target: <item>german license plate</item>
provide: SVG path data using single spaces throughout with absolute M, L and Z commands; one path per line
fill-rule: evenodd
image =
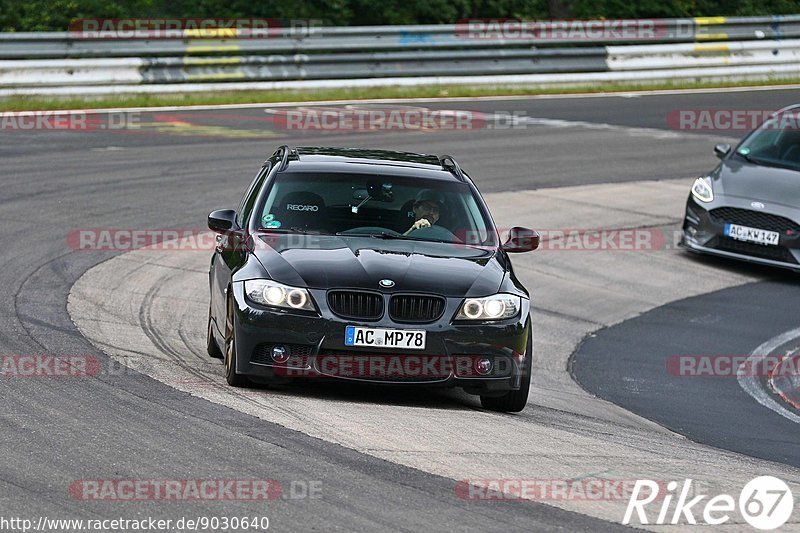
M 347 325 L 345 333 L 345 346 L 370 347 L 374 347 L 394 349 L 405 349 L 420 350 L 425 349 L 426 341 L 426 331 L 422 330 L 371 328 Z
M 726 224 L 724 233 L 727 236 L 737 240 L 745 241 L 765 245 L 770 245 L 777 246 L 779 242 L 779 233 L 772 231 L 733 224 Z

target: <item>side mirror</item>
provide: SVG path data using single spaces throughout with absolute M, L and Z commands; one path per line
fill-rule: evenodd
M 229 209 L 222 209 L 211 212 L 208 216 L 208 228 L 217 233 L 225 233 L 236 227 L 236 214 L 235 210 Z
M 731 150 L 731 145 L 726 143 L 722 143 L 724 144 L 719 144 L 715 145 L 714 150 L 715 155 L 722 160 Z
M 512 227 L 509 232 L 508 238 L 502 246 L 503 250 L 510 253 L 516 253 L 532 251 L 538 248 L 540 241 L 540 235 L 534 230 L 521 227 Z

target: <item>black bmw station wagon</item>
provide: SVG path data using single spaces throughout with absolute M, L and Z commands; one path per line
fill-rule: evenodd
M 227 383 L 244 387 L 252 380 L 277 384 L 317 378 L 346 382 L 362 381 L 430 387 L 459 387 L 479 396 L 485 409 L 510 412 L 522 411 L 528 399 L 533 350 L 529 294 L 515 276 L 508 253 L 535 250 L 540 242 L 537 232 L 515 226 L 502 244 L 486 205 L 473 182 L 452 157 L 377 150 L 331 148 L 297 148 L 281 147 L 266 161 L 246 191 L 237 210 L 216 210 L 208 216 L 208 227 L 217 233 L 217 246 L 210 265 L 209 355 L 223 359 Z

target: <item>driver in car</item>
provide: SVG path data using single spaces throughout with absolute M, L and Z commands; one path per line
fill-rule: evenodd
M 407 235 L 414 230 L 433 226 L 439 220 L 441 212 L 444 210 L 444 197 L 439 193 L 430 189 L 423 189 L 417 194 L 413 206 L 413 210 L 415 222 L 412 225 L 403 235 Z

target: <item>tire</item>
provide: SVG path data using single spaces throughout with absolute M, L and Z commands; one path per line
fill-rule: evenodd
M 525 407 L 527 403 L 532 373 L 533 344 L 532 339 L 532 323 L 529 332 L 528 341 L 526 349 L 526 358 L 521 379 L 520 389 L 509 391 L 500 397 L 481 396 L 481 404 L 483 408 L 491 411 L 502 412 L 521 412 Z
M 209 308 L 209 314 L 207 332 L 207 351 L 208 355 L 212 358 L 223 360 L 224 356 L 217 343 L 213 332 L 213 326 Z
M 236 373 L 237 368 L 236 359 L 236 347 L 234 321 L 234 312 L 233 301 L 229 297 L 227 306 L 225 331 L 224 367 L 226 380 L 229 385 L 233 387 L 244 387 L 248 385 L 249 381 L 247 377 Z

